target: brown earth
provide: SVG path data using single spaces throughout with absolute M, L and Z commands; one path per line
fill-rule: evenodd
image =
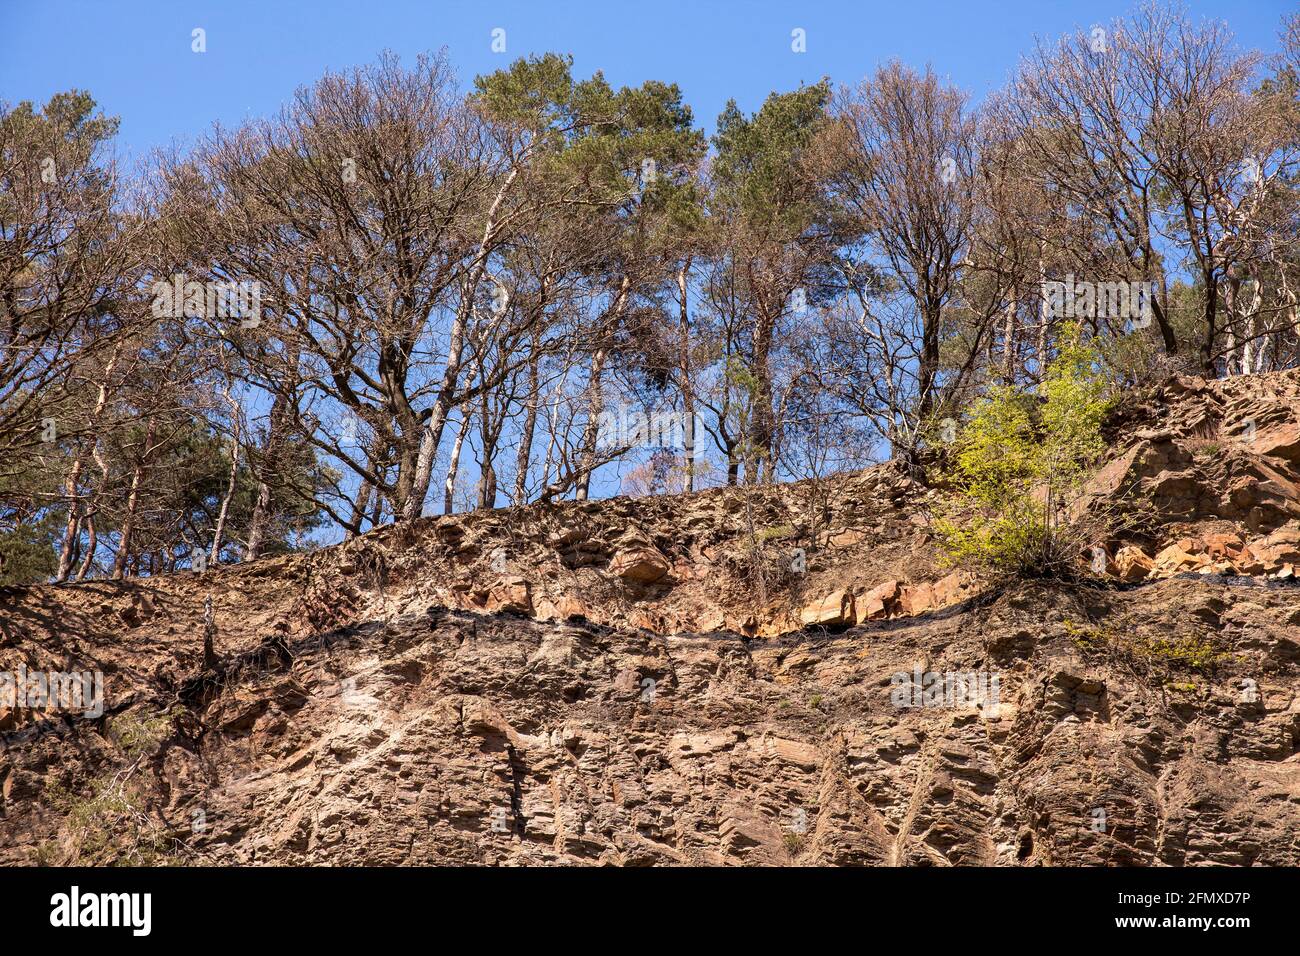
M 0 863 L 121 861 L 146 836 L 176 862 L 261 864 L 401 863 L 1295 865 L 1300 862 L 1300 375 L 1291 373 L 1211 382 L 1182 377 L 1124 402 L 1109 424 L 1113 454 L 1092 485 L 1092 504 L 1134 516 L 1122 538 L 1098 542 L 1100 579 L 991 588 L 941 566 L 926 515 L 941 495 L 888 464 L 857 474 L 775 488 L 505 509 L 387 527 L 336 548 L 187 575 L 0 591 L 0 670 L 102 670 L 107 712 L 100 718 L 20 708 L 0 711 Z M 983 697 L 899 699 L 917 671 L 979 675 Z M 217 666 L 203 669 L 204 599 L 211 596 Z

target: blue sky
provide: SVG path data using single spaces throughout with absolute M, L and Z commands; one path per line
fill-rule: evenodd
M 440 2 L 436 0 L 316 0 L 307 3 L 266 0 L 95 0 L 23 2 L 0 0 L 0 100 L 43 100 L 69 87 L 85 88 L 122 121 L 119 149 L 125 158 L 137 157 L 154 147 L 190 141 L 217 119 L 225 123 L 274 112 L 296 87 L 318 78 L 325 71 L 372 61 L 386 47 L 406 57 L 446 46 L 463 83 L 527 53 L 572 52 L 579 76 L 601 69 L 616 86 L 656 79 L 679 82 L 700 123 L 708 129 L 729 96 L 752 111 L 772 89 L 786 89 L 829 75 L 836 83 L 854 82 L 890 56 L 918 66 L 928 63 L 978 96 L 1000 85 L 1036 35 L 1046 37 L 1108 21 L 1132 8 L 1131 2 L 1020 0 L 1000 4 L 965 2 L 706 2 Z M 1194 0 L 1186 5 L 1194 16 L 1225 19 L 1243 46 L 1275 51 L 1278 24 L 1295 0 Z M 191 52 L 191 30 L 206 29 L 207 53 Z M 791 52 L 791 31 L 806 30 L 807 53 Z M 506 30 L 506 53 L 491 52 L 491 30 Z

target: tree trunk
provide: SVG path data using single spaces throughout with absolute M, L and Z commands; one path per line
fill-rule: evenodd
M 919 365 L 918 382 L 920 400 L 918 412 L 920 420 L 926 420 L 932 411 L 934 402 L 934 393 L 939 364 L 939 335 L 940 309 L 937 303 L 927 302 L 924 306 L 922 332 L 922 348 Z
M 1003 364 L 1002 375 L 1004 383 L 1011 386 L 1015 380 L 1016 334 L 1016 321 L 1019 303 L 1018 288 L 1013 284 L 1011 291 L 1006 314 L 1003 336 Z
M 94 511 L 86 515 L 87 537 L 87 549 L 77 575 L 77 581 L 84 581 L 89 573 L 97 546 L 97 534 Z
M 518 175 L 520 167 L 515 164 L 498 191 L 488 211 L 483 235 L 462 289 L 461 303 L 453 320 L 446 362 L 437 397 L 422 431 L 411 482 L 403 500 L 398 503 L 398 520 L 413 520 L 421 516 L 431 480 L 433 464 L 451 406 L 452 394 L 459 377 L 465 337 L 473 311 L 474 296 L 487 266 L 487 260 L 499 226 L 497 217 L 507 193 Z
M 755 385 L 751 399 L 750 430 L 746 479 L 749 484 L 761 483 L 765 476 L 770 480 L 772 473 L 772 460 L 775 425 L 773 420 L 772 395 L 772 382 L 770 359 L 773 331 L 773 322 L 768 316 L 766 309 L 760 309 L 760 314 L 756 319 L 753 337 L 753 373 Z
M 133 471 L 127 502 L 125 517 L 122 526 L 112 574 L 113 579 L 119 580 L 125 577 L 140 495 L 140 491 L 147 469 L 147 461 L 152 449 L 153 441 L 156 430 L 156 421 L 151 418 L 147 427 L 143 452 Z
M 74 462 L 65 487 L 69 511 L 62 545 L 56 581 L 63 582 L 70 576 L 74 560 L 72 555 L 74 539 L 79 541 L 81 523 L 84 511 L 78 501 L 77 490 L 85 463 L 84 451 Z M 93 454 L 98 442 L 98 425 L 107 402 L 109 382 L 119 358 L 121 347 L 117 346 L 107 364 L 99 387 L 95 406 L 90 419 L 89 449 Z
M 95 519 L 98 509 L 99 498 L 109 483 L 110 468 L 97 437 L 92 449 L 92 456 L 101 474 L 100 487 L 87 508 L 86 520 L 88 533 L 87 552 L 76 577 L 79 582 L 86 579 L 91 569 L 97 547 L 97 533 Z
M 599 416 L 603 410 L 603 401 L 601 382 L 604 364 L 608 356 L 608 348 L 602 344 L 596 351 L 593 357 L 588 389 L 588 415 L 583 432 L 578 460 L 581 471 L 575 489 L 575 500 L 583 501 L 588 500 L 591 470 L 587 465 L 594 459 L 598 437 Z M 612 317 L 600 331 L 602 341 L 616 331 L 625 311 L 630 291 L 630 276 L 624 275 L 621 280 L 619 289 L 611 310 Z
M 370 519 L 372 528 L 377 526 L 382 508 L 382 496 L 368 479 L 362 479 L 354 501 L 349 521 L 350 526 L 346 531 L 344 540 L 351 540 L 365 531 L 364 524 L 368 517 L 367 511 L 374 499 L 375 509 Z M 382 479 L 386 468 L 391 445 L 376 431 L 366 449 L 366 459 L 370 469 Z
M 74 561 L 74 544 L 80 540 L 80 527 L 82 519 L 81 507 L 77 491 L 83 466 L 83 458 L 80 454 L 74 461 L 65 482 L 64 494 L 68 504 L 68 511 L 55 581 L 61 583 L 66 581 L 70 575 Z
M 258 482 L 258 491 L 250 524 L 248 541 L 245 553 L 245 561 L 256 560 L 260 555 L 264 544 L 267 522 L 268 524 L 271 493 L 270 485 L 264 480 Z
M 225 389 L 225 396 L 232 412 L 231 421 L 232 432 L 230 449 L 231 461 L 227 487 L 222 500 L 214 532 L 209 558 L 211 564 L 219 564 L 221 547 L 231 504 L 236 490 L 240 453 L 240 442 L 242 409 L 238 401 Z
M 255 560 L 261 555 L 270 518 L 271 490 L 269 478 L 276 470 L 283 441 L 285 424 L 284 399 L 281 393 L 277 391 L 272 403 L 269 419 L 267 440 L 258 471 L 258 491 L 250 521 L 245 561 Z
M 464 440 L 468 431 L 471 417 L 467 414 L 463 416 L 456 434 L 451 454 L 444 486 L 444 514 L 449 515 L 454 512 L 454 492 Z
M 486 429 L 482 435 L 482 445 L 483 461 L 478 489 L 478 509 L 483 510 L 490 510 L 496 507 L 497 479 L 495 468 L 495 459 L 500 428 L 498 426 L 490 430 Z M 484 411 L 486 417 L 486 401 Z
M 529 390 L 525 419 L 519 440 L 516 461 L 516 474 L 512 503 L 516 505 L 525 504 L 527 493 L 527 477 L 540 397 L 539 392 L 539 382 L 538 359 L 534 351 L 528 366 Z
M 678 272 L 677 279 L 679 302 L 679 364 L 684 417 L 684 444 L 685 472 L 683 482 L 683 490 L 688 493 L 694 491 L 695 479 L 695 408 L 690 350 L 690 334 L 687 278 L 692 260 L 688 257 Z
M 599 417 L 603 410 L 602 378 L 607 352 L 603 347 L 596 351 L 593 357 L 588 383 L 588 412 L 582 435 L 578 459 L 580 467 L 591 461 L 595 455 L 599 426 Z M 575 500 L 584 501 L 589 498 L 590 470 L 586 468 L 578 479 L 575 489 Z
M 1217 314 L 1218 283 L 1216 277 L 1212 274 L 1203 273 L 1203 293 L 1205 297 L 1203 311 L 1204 327 L 1205 331 L 1201 351 L 1202 374 L 1207 378 L 1213 378 L 1217 376 L 1215 356 L 1215 343 L 1218 335 Z

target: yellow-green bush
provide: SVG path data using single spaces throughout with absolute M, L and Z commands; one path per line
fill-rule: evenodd
M 1109 402 L 1096 348 L 1084 342 L 1077 327 L 1067 330 L 1057 357 L 1048 367 L 1036 393 L 996 386 L 972 406 L 954 441 L 950 477 L 958 492 L 954 501 L 937 519 L 934 526 L 951 563 L 989 574 L 1054 575 L 1073 569 L 1088 543 L 1071 525 L 1069 507 L 1104 448 L 1100 427 Z

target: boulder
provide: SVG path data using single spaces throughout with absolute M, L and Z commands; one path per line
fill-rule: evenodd
M 969 580 L 969 576 L 965 573 L 960 571 L 953 571 L 933 584 L 934 607 L 942 607 L 953 603 L 959 599 L 964 591 Z
M 830 542 L 833 547 L 840 548 L 847 548 L 858 544 L 865 540 L 867 536 L 861 530 L 855 529 L 846 529 L 835 534 L 830 538 Z
M 1245 544 L 1240 536 L 1232 532 L 1203 534 L 1202 539 L 1205 550 L 1212 559 L 1223 559 L 1234 560 L 1241 556 Z
M 1243 575 L 1261 575 L 1266 573 L 1266 567 L 1253 553 L 1248 546 L 1243 546 L 1242 550 L 1233 560 L 1233 565 L 1236 573 Z
M 1163 471 L 1144 482 L 1144 493 L 1148 496 L 1164 511 L 1172 515 L 1191 514 L 1195 512 L 1201 486 L 1196 474 L 1190 471 Z
M 1284 564 L 1300 564 L 1300 528 L 1291 523 L 1274 531 L 1266 537 L 1250 542 L 1249 551 L 1267 571 L 1272 571 Z
M 1089 495 L 1107 497 L 1120 491 L 1129 477 L 1138 455 L 1145 450 L 1145 446 L 1139 443 L 1124 454 L 1108 463 L 1097 472 L 1088 483 L 1085 490 Z
M 1125 545 L 1119 549 L 1114 558 L 1114 573 L 1122 580 L 1126 582 L 1134 582 L 1144 580 L 1153 570 L 1156 564 L 1139 548 L 1132 545 Z
M 561 597 L 556 606 L 557 613 L 560 619 L 564 621 L 587 619 L 590 615 L 590 609 L 579 599 L 571 594 L 565 593 Z
M 497 708 L 484 698 L 476 696 L 465 696 L 461 702 L 461 718 L 464 729 L 470 734 L 481 737 L 503 736 L 508 737 L 514 733 L 510 724 Z
M 1293 464 L 1300 464 L 1300 422 L 1287 421 L 1258 430 L 1248 447 L 1251 452 L 1283 460 Z
M 657 582 L 669 575 L 672 566 L 662 553 L 652 546 L 643 545 L 629 548 L 616 554 L 609 564 L 609 572 L 626 581 L 645 584 Z
M 708 633 L 722 630 L 726 627 L 725 615 L 721 608 L 715 607 L 710 607 L 701 611 L 698 615 L 695 622 L 695 630 L 701 633 Z

